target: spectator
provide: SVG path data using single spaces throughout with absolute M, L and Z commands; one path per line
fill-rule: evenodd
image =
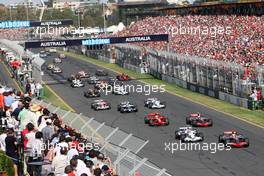
M 37 175 L 41 175 L 42 164 L 41 163 L 43 160 L 43 150 L 44 144 L 42 140 L 42 133 L 40 132 L 36 132 L 35 135 L 35 137 L 32 142 L 30 140 L 28 147 L 31 148 L 30 150 L 28 162 L 29 163 L 28 170 L 29 174 L 32 176 Z M 30 164 L 30 162 L 33 162 L 33 164 Z
M 5 140 L 7 136 L 7 132 L 8 132 L 6 128 L 0 136 L 0 150 L 5 152 L 6 150 L 6 145 Z
M 79 153 L 77 149 L 76 150 L 77 146 L 73 143 L 72 142 L 68 145 L 70 146 L 70 150 L 68 151 L 67 158 L 68 162 L 70 162 L 70 161 L 73 157 L 74 156 L 79 155 Z
M 23 142 L 24 140 L 23 144 L 24 142 L 24 149 L 26 150 L 27 149 L 28 141 L 27 137 L 26 136 L 28 133 L 34 130 L 34 125 L 32 123 L 28 123 L 26 126 L 26 127 L 22 132 Z
M 52 167 L 54 171 L 54 173 L 56 176 L 59 175 L 63 175 L 64 173 L 65 168 L 68 164 L 67 163 L 67 149 L 66 147 L 62 147 L 60 150 L 60 154 L 55 156 L 52 162 Z
M 15 136 L 15 133 L 13 129 L 8 129 L 7 135 L 5 139 L 6 149 L 5 148 L 6 154 L 7 156 L 11 157 L 11 158 L 13 161 L 14 165 L 14 169 L 15 173 L 14 176 L 18 176 L 18 169 L 17 165 L 19 164 L 18 158 L 19 159 L 18 153 L 17 140 Z
M 0 85 L 0 121 L 1 119 L 4 115 L 4 94 L 3 96 L 4 91 L 2 87 Z
M 37 126 L 37 119 L 38 119 L 36 115 L 36 114 L 29 110 L 30 105 L 28 104 L 30 103 L 25 102 L 24 106 L 21 112 L 19 113 L 18 118 L 20 121 L 20 129 L 23 130 L 28 123 L 32 123 L 36 128 Z
M 52 123 L 51 119 L 47 119 L 46 122 L 46 128 L 45 126 L 42 130 L 43 135 L 43 139 L 44 143 L 47 143 L 45 144 L 49 143 L 47 142 L 51 140 L 52 136 L 54 133 L 54 128 L 50 125 L 52 125 Z
M 37 81 L 35 85 L 36 89 L 36 97 L 40 98 L 41 89 L 43 88 L 41 84 L 38 82 Z
M 66 173 L 62 176 L 76 176 L 76 175 L 73 168 L 69 165 L 65 167 L 65 172 L 63 173 Z
M 5 110 L 9 109 L 11 106 L 13 102 L 14 104 L 14 100 L 13 93 L 11 90 L 9 93 L 8 91 L 8 96 L 5 96 L 4 98 L 4 102 Z
M 39 116 L 38 121 L 38 129 L 41 131 L 45 126 L 46 128 L 46 123 L 49 118 L 50 114 L 50 113 L 45 107 L 42 111 L 42 115 Z M 52 120 L 50 119 L 51 122 L 49 123 L 52 123 Z
M 56 145 L 54 151 L 56 156 L 61 154 L 60 153 L 61 148 L 66 148 L 67 150 L 69 146 L 68 145 L 65 141 L 65 136 L 64 135 L 60 135 L 59 139 L 59 143 L 57 144 Z

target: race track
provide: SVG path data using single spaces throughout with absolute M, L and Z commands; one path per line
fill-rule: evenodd
M 83 61 L 68 57 L 60 66 L 63 69 L 63 73 L 59 75 L 54 75 L 49 72 L 45 72 L 43 80 L 55 84 L 50 84 L 50 87 L 68 103 L 72 107 L 78 112 L 93 118 L 100 122 L 105 122 L 107 126 L 118 127 L 123 130 L 150 141 L 141 151 L 139 155 L 147 158 L 162 168 L 166 168 L 168 172 L 175 176 L 263 176 L 264 170 L 264 130 L 241 121 L 192 102 L 167 93 L 157 93 L 146 96 L 141 93 L 132 93 L 128 96 L 123 96 L 109 95 L 101 97 L 111 102 L 112 108 L 110 111 L 95 111 L 90 109 L 90 104 L 93 99 L 88 99 L 83 96 L 83 91 L 87 90 L 91 86 L 86 83 L 85 88 L 71 88 L 69 83 L 64 83 L 69 75 L 81 70 L 85 70 L 93 74 L 98 67 Z M 250 140 L 250 147 L 246 149 L 232 149 L 229 151 L 218 151 L 215 153 L 210 153 L 210 151 L 174 151 L 174 153 L 165 150 L 165 143 L 169 143 L 176 142 L 174 138 L 174 133 L 177 128 L 185 125 L 185 116 L 192 112 L 200 112 L 206 116 L 211 117 L 214 122 L 214 126 L 210 128 L 199 128 L 205 134 L 205 143 L 217 143 L 219 134 L 226 130 L 236 130 L 241 133 L 246 135 Z M 149 113 L 155 111 L 143 107 L 144 101 L 148 97 L 157 97 L 162 100 L 166 101 L 167 108 L 159 111 L 170 118 L 170 125 L 165 127 L 150 127 L 144 124 L 143 117 Z M 139 109 L 138 113 L 124 114 L 119 113 L 116 109 L 118 103 L 125 100 L 128 100 L 138 105 Z M 48 63 L 52 63 L 52 59 L 56 56 L 54 53 L 46 59 Z M 131 84 L 143 84 L 136 81 L 132 81 Z M 117 75 L 109 71 L 112 76 Z

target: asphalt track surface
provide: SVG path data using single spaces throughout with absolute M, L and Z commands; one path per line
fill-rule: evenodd
M 4 64 L 3 61 L 0 61 L 0 83 L 7 86 L 7 87 L 14 88 L 18 89 L 19 91 L 19 88 L 15 81 L 10 77 L 10 73 L 8 72 L 7 68 Z
M 85 88 L 71 88 L 69 84 L 59 80 L 65 80 L 69 75 L 81 70 L 85 70 L 93 74 L 98 67 L 80 60 L 68 57 L 63 63 L 59 64 L 63 70 L 63 74 L 55 75 L 45 72 L 44 80 L 50 82 L 56 80 L 57 84 L 51 84 L 50 87 L 78 112 L 93 118 L 100 122 L 105 122 L 107 126 L 118 127 L 123 130 L 150 141 L 141 151 L 139 155 L 147 158 L 159 166 L 168 170 L 168 172 L 175 176 L 263 176 L 264 170 L 264 129 L 256 127 L 252 125 L 221 113 L 184 99 L 167 93 L 154 93 L 149 96 L 139 93 L 131 93 L 127 96 L 123 96 L 109 95 L 101 97 L 111 102 L 112 109 L 108 111 L 95 111 L 90 108 L 90 104 L 93 99 L 88 99 L 83 96 L 83 92 L 91 86 L 86 83 Z M 174 138 L 174 132 L 179 127 L 185 126 L 185 116 L 192 112 L 200 112 L 206 116 L 212 118 L 214 122 L 213 127 L 199 129 L 204 133 L 206 143 L 217 143 L 219 134 L 226 130 L 235 130 L 247 136 L 250 140 L 250 147 L 245 149 L 232 149 L 229 151 L 221 151 L 217 150 L 214 154 L 213 144 L 211 150 L 190 151 L 176 151 L 172 152 L 165 149 L 165 144 L 177 142 Z M 157 110 L 170 118 L 170 125 L 165 127 L 150 127 L 143 122 L 143 117 L 149 113 L 154 111 L 143 107 L 143 101 L 149 97 L 156 97 L 166 101 L 167 106 L 165 110 Z M 139 109 L 138 113 L 124 114 L 119 113 L 116 109 L 117 104 L 125 99 L 138 105 Z M 52 58 L 56 57 L 54 54 L 46 59 L 48 63 L 52 63 Z M 128 84 L 139 85 L 143 84 L 137 81 L 132 81 Z M 115 73 L 108 71 L 113 77 Z

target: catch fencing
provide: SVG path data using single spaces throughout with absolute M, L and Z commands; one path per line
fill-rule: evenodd
M 146 158 L 141 158 L 138 154 L 148 142 L 148 141 L 127 133 L 123 131 L 118 128 L 113 128 L 108 126 L 104 123 L 100 123 L 93 118 L 89 118 L 86 116 L 69 111 L 67 111 L 59 107 L 57 107 L 43 100 L 33 99 L 32 103 L 38 104 L 50 110 L 50 112 L 55 113 L 60 117 L 65 124 L 75 129 L 79 132 L 88 140 L 92 142 L 100 145 L 100 151 L 110 158 L 113 163 L 113 165 L 119 175 L 124 176 L 132 176 L 138 172 L 143 176 L 171 176 L 171 174 L 167 173 L 165 169 L 161 169 Z
M 261 89 L 263 96 L 264 94 L 264 67 L 259 65 L 251 65 L 247 67 L 238 64 L 198 57 L 177 54 L 175 53 L 159 51 L 143 47 L 131 45 L 123 45 L 108 46 L 111 50 L 107 49 L 98 51 L 87 51 L 86 55 L 93 57 L 100 58 L 99 56 L 110 55 L 110 58 L 115 60 L 115 62 L 122 67 L 127 68 L 142 73 L 148 73 L 159 79 L 161 79 L 168 82 L 177 84 L 178 86 L 216 98 L 241 106 L 248 108 L 248 97 L 256 87 Z M 108 51 L 108 54 L 104 53 Z

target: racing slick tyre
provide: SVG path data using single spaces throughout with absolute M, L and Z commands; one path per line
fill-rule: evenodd
M 180 140 L 182 143 L 186 143 L 188 141 L 185 141 L 186 135 L 184 134 L 180 136 Z
M 201 139 L 200 141 L 204 141 L 204 136 L 202 132 L 200 132 L 196 135 L 202 138 Z
M 144 123 L 147 124 L 150 122 L 146 119 L 148 118 L 144 118 Z
M 178 140 L 180 139 L 180 135 L 178 135 L 179 130 L 176 130 L 175 133 L 175 139 Z
M 149 124 L 148 122 L 149 126 L 154 126 L 154 121 L 153 120 L 149 120 Z
M 190 124 L 190 122 L 191 122 L 189 117 L 186 117 L 186 124 Z
M 207 126 L 211 127 L 213 126 L 213 120 L 211 119 L 209 120 L 210 124 L 210 125 Z
M 245 147 L 249 147 L 250 143 L 248 138 L 245 139 L 245 141 L 247 142 L 247 146 L 246 144 Z
M 223 143 L 224 142 L 223 137 L 223 135 L 219 135 L 218 139 L 218 143 Z
M 150 103 L 146 106 L 150 109 L 152 109 L 152 103 Z
M 165 126 L 168 126 L 170 124 L 169 119 L 166 119 L 166 123 Z

